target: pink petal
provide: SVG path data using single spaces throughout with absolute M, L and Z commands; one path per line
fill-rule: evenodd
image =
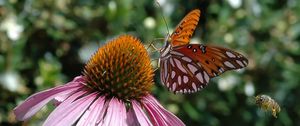
M 65 95 L 60 95 L 54 98 L 53 101 L 53 105 L 56 106 L 57 106 L 67 98 L 69 97 L 69 94 L 63 94 Z M 84 81 L 84 76 L 78 76 L 74 78 L 72 82 L 78 82 L 84 84 L 85 80 Z M 72 84 L 74 83 L 68 83 L 64 85 Z
M 65 95 L 60 95 L 55 97 L 52 102 L 52 103 L 55 107 L 61 104 L 64 100 L 68 98 L 70 94 L 63 94 Z
M 128 126 L 140 126 L 140 124 L 132 107 L 128 109 L 130 110 L 127 111 L 127 117 L 126 121 Z
M 29 97 L 21 104 L 14 109 L 14 114 L 16 115 L 16 119 L 21 121 L 25 120 L 29 118 L 33 115 L 52 99 L 57 96 L 62 95 L 68 94 L 76 90 L 82 86 L 83 85 L 78 82 L 73 82 L 70 82 L 66 85 L 59 86 L 34 94 Z M 77 80 L 79 79 L 81 78 L 77 78 Z M 73 80 L 76 81 L 75 79 Z
M 126 126 L 126 111 L 125 104 L 121 101 L 120 101 L 116 98 L 112 98 L 110 102 L 103 122 L 104 126 Z
M 49 116 L 44 123 L 45 126 L 50 126 L 57 125 L 62 126 L 73 125 L 78 119 L 86 110 L 93 102 L 96 98 L 97 94 L 95 93 L 90 94 L 85 96 L 82 95 L 88 92 L 82 91 L 79 92 L 74 94 L 67 99 L 56 108 Z
M 83 83 L 85 82 L 85 80 L 84 76 L 80 75 L 80 76 L 75 77 L 72 81 L 64 85 L 72 84 L 72 82 L 76 82 Z
M 88 92 L 85 91 L 79 91 L 71 95 L 63 102 L 58 106 L 57 106 L 55 110 L 51 112 L 51 113 L 48 117 L 46 121 L 49 120 L 50 116 L 54 116 L 52 117 L 54 118 L 58 116 L 62 116 L 59 114 L 62 113 L 66 112 L 64 108 L 63 110 L 62 107 L 70 106 L 70 104 L 72 104 L 77 98 L 78 100 L 78 97 L 82 96 L 86 93 Z
M 167 125 L 186 126 L 185 125 L 179 118 L 178 118 L 173 114 L 172 113 L 168 111 L 164 108 L 160 104 L 153 96 L 149 95 L 143 98 L 143 103 L 148 112 L 153 113 L 150 115 L 154 115 L 155 116 L 151 118 L 160 117 L 164 120 L 163 121 L 163 123 L 167 123 Z M 158 122 L 161 123 L 162 123 L 162 122 Z M 161 119 L 160 121 L 162 121 Z
M 104 105 L 100 113 L 99 114 L 99 115 L 96 120 L 96 124 L 99 126 L 105 125 L 103 124 L 104 118 L 104 117 L 106 114 L 109 104 L 111 99 L 106 99 L 104 103 Z
M 153 108 L 150 104 L 150 107 L 148 104 L 144 103 L 143 104 L 149 115 L 151 120 L 152 120 L 152 123 L 156 126 L 168 126 L 168 125 L 164 119 L 165 118 L 167 117 L 163 117 L 164 115 L 159 113 L 159 111 L 154 109 Z
M 90 107 L 84 114 L 80 119 L 76 125 L 81 126 L 95 126 L 97 121 L 98 116 L 100 118 L 104 118 L 100 116 L 101 113 L 104 105 L 105 99 L 104 101 L 104 97 L 99 97 Z
M 141 107 L 141 105 L 136 101 L 132 101 L 132 106 L 135 113 L 136 118 L 137 118 L 139 124 L 143 126 L 152 126 L 152 125 L 146 114 Z

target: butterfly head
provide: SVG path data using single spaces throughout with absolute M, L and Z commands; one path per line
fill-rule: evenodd
M 171 40 L 171 35 L 169 33 L 166 37 L 164 43 L 165 41 L 165 45 L 164 46 L 166 46 L 168 44 L 170 44 L 172 39 Z

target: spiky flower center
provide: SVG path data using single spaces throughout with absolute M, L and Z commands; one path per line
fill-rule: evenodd
M 150 59 L 144 47 L 138 39 L 132 36 L 128 35 L 123 35 L 109 42 L 98 50 L 91 58 L 86 65 L 84 70 L 84 74 L 87 80 L 87 86 L 94 90 L 104 94 L 111 97 L 116 97 L 125 101 L 133 99 L 139 99 L 150 91 L 153 84 L 153 70 L 150 64 Z

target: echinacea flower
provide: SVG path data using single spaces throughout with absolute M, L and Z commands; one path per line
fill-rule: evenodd
M 46 104 L 53 99 L 55 99 L 57 107 L 53 110 L 44 123 L 44 125 L 59 125 L 63 126 L 70 125 L 80 125 L 84 126 L 88 125 L 93 126 L 97 125 L 112 126 L 120 126 L 124 125 L 133 126 L 149 126 L 153 125 L 158 126 L 180 126 L 185 124 L 174 115 L 168 111 L 150 94 L 153 83 L 153 70 L 150 64 L 150 59 L 145 49 L 139 40 L 129 35 L 123 35 L 113 40 L 98 50 L 92 57 L 86 65 L 83 73 L 84 74 L 75 78 L 70 82 L 64 85 L 55 87 L 35 94 L 26 99 L 25 101 L 14 109 L 17 120 L 23 121 L 28 119 L 38 111 Z

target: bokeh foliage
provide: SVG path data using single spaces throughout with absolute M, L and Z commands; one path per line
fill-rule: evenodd
M 277 1 L 267 0 L 262 1 L 254 0 L 189 0 L 185 1 L 173 0 L 159 0 L 161 8 L 156 5 L 154 1 L 142 0 L 110 0 L 105 1 L 87 0 L 48 0 L 44 1 L 30 0 L 21 1 L 15 0 L 0 0 L 0 125 L 21 125 L 22 123 L 15 120 L 12 111 L 14 107 L 31 94 L 69 81 L 74 77 L 81 74 L 85 63 L 91 54 L 108 40 L 121 34 L 131 34 L 137 36 L 146 44 L 155 39 L 163 37 L 169 33 L 162 17 L 163 14 L 171 32 L 184 15 L 193 9 L 198 8 L 202 10 L 201 18 L 193 40 L 207 44 L 219 45 L 233 49 L 242 53 L 249 59 L 249 66 L 243 70 L 228 72 L 212 80 L 207 88 L 197 93 L 189 95 L 174 95 L 161 86 L 158 72 L 156 70 L 154 94 L 166 108 L 173 112 L 189 126 L 196 125 L 255 125 L 259 126 L 268 125 L 300 125 L 300 103 L 298 99 L 300 95 L 300 47 L 299 43 L 300 37 L 300 2 L 296 0 L 281 0 Z M 277 100 L 282 109 L 277 119 L 273 118 L 270 113 L 266 113 L 255 105 L 254 98 L 255 94 L 267 94 Z M 49 105 L 43 109 L 24 125 L 40 125 L 53 106 Z M 162 42 L 156 40 L 155 45 L 159 48 L 163 46 Z M 156 59 L 159 54 L 155 53 L 151 56 Z

